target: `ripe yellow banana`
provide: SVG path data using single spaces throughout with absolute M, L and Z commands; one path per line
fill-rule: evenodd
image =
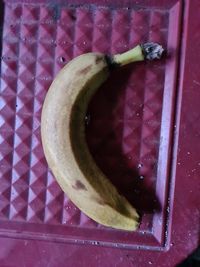
M 110 57 L 100 53 L 88 53 L 75 58 L 66 65 L 59 73 L 50 87 L 45 99 L 42 112 L 41 125 L 42 142 L 46 158 L 49 166 L 62 189 L 79 209 L 96 221 L 104 225 L 119 229 L 133 230 L 137 229 L 139 216 L 136 211 L 123 196 L 118 193 L 116 189 L 96 165 L 88 149 L 85 139 L 84 121 L 88 103 L 91 97 L 102 83 L 107 79 L 112 68 L 130 63 L 131 62 L 144 60 L 145 58 L 149 59 L 160 58 L 163 50 L 160 45 L 153 43 L 148 43 L 137 46 L 126 53 L 115 55 Z

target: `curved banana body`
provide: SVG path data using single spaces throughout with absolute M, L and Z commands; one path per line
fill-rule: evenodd
M 98 88 L 107 78 L 110 72 L 109 65 L 104 54 L 97 53 L 89 53 L 80 56 L 72 60 L 61 70 L 52 84 L 46 96 L 42 112 L 41 125 L 42 141 L 45 155 L 49 166 L 62 189 L 77 207 L 94 220 L 104 225 L 119 229 L 134 230 L 138 227 L 138 215 L 136 211 L 123 196 L 118 193 L 116 189 L 97 166 L 94 161 L 88 149 L 85 138 L 85 131 L 84 126 L 85 116 L 89 100 Z M 142 53 L 137 60 L 143 60 Z

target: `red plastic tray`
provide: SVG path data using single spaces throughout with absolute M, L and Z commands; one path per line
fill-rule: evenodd
M 200 95 L 199 54 L 194 52 L 200 44 L 198 29 L 198 13 L 200 6 L 197 0 L 191 1 L 78 1 L 6 1 L 1 4 L 2 25 L 3 29 L 2 40 L 0 119 L 0 266 L 146 266 L 175 266 L 198 246 L 199 238 L 200 205 L 199 192 L 200 159 L 199 152 L 200 118 L 199 103 Z M 72 58 L 85 52 L 94 51 L 109 53 L 123 52 L 139 42 L 153 41 L 161 43 L 166 49 L 166 56 L 160 61 L 131 65 L 114 72 L 93 98 L 89 106 L 86 122 L 86 135 L 90 150 L 98 165 L 107 176 L 138 210 L 142 218 L 139 229 L 135 232 L 118 231 L 99 225 L 80 212 L 63 193 L 49 170 L 42 150 L 40 134 L 40 120 L 42 104 L 46 93 L 57 72 Z

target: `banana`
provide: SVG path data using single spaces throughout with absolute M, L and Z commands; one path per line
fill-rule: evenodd
M 149 59 L 160 58 L 163 50 L 160 45 L 153 43 L 147 43 L 142 45 L 138 45 L 129 51 L 122 54 L 112 56 L 108 56 L 100 53 L 87 53 L 75 58 L 66 65 L 62 69 L 54 80 L 49 89 L 44 102 L 42 110 L 41 123 L 41 132 L 43 148 L 47 162 L 61 188 L 78 208 L 91 218 L 99 223 L 113 228 L 133 231 L 138 227 L 139 215 L 132 205 L 122 196 L 105 176 L 95 163 L 90 153 L 85 140 L 85 135 L 84 122 L 88 104 L 91 98 L 100 86 L 108 77 L 113 68 L 121 66 L 136 61 L 141 61 L 146 58 Z

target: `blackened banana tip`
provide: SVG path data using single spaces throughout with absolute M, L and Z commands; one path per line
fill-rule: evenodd
M 161 58 L 164 51 L 163 47 L 157 43 L 152 42 L 148 42 L 148 43 L 141 44 L 142 49 L 145 59 L 152 60 L 156 59 L 160 59 Z

